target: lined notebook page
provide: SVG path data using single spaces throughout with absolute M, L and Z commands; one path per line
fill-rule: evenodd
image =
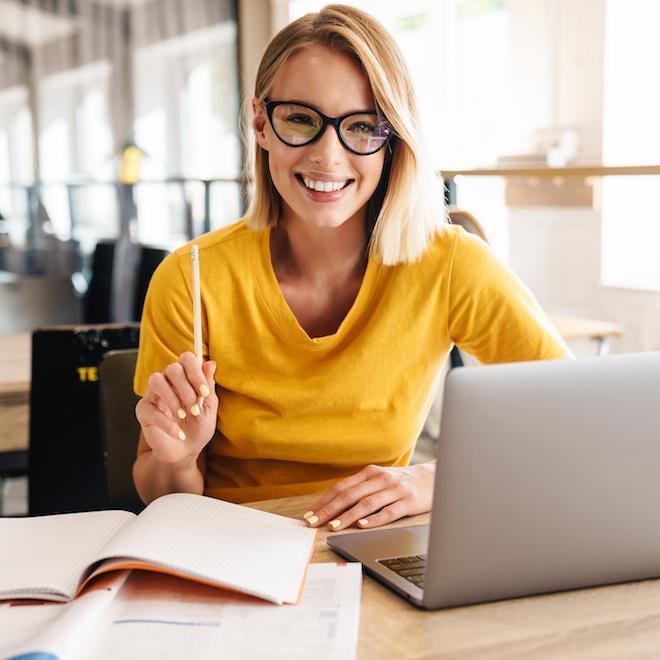
M 125 511 L 99 511 L 24 518 L 0 518 L 0 598 L 40 598 L 62 601 L 73 598 L 82 574 L 108 540 L 125 524 L 137 516 Z
M 178 493 L 164 496 L 154 501 L 133 521 L 125 526 L 103 549 L 99 558 L 125 557 L 162 567 L 168 570 L 251 594 L 277 603 L 295 602 L 303 581 L 307 564 L 314 544 L 316 530 L 308 528 L 303 522 L 198 495 Z

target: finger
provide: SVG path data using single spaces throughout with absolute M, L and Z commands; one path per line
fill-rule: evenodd
M 155 397 L 155 404 L 153 404 L 170 419 L 175 419 L 173 418 L 177 417 L 181 419 L 185 418 L 177 415 L 157 397 Z M 185 416 L 185 411 L 184 414 Z
M 217 398 L 215 376 L 217 365 L 215 361 L 207 361 L 202 366 L 202 370 L 207 383 L 207 386 L 209 390 L 209 395 L 205 398 L 211 403 Z
M 374 466 L 369 465 L 362 469 L 357 473 L 339 482 L 332 487 L 318 500 L 312 505 L 312 510 L 314 513 L 333 499 L 341 492 L 346 489 L 354 486 L 369 479 L 373 474 L 373 470 Z
M 151 404 L 142 414 L 141 425 L 145 428 L 152 426 L 162 431 L 172 438 L 178 441 L 182 441 L 186 439 L 186 435 L 177 423 Z
M 184 367 L 180 362 L 170 363 L 164 370 L 163 374 L 181 401 L 185 411 L 192 413 L 193 416 L 197 416 L 201 413 L 197 403 L 198 396 L 193 388 L 189 380 Z
M 172 415 L 177 415 L 181 420 L 187 416 L 184 410 L 185 403 L 181 401 L 177 393 L 162 373 L 158 372 L 153 372 L 149 378 L 149 386 L 150 394 L 154 401 L 154 404 L 160 411 L 165 413 L 167 408 L 171 411 Z M 150 398 L 146 394 L 144 398 Z
M 409 514 L 408 508 L 404 500 L 398 500 L 385 507 L 380 511 L 374 514 L 370 515 L 365 514 L 363 517 L 359 518 L 357 523 L 359 528 L 364 529 L 381 526 L 390 523 L 403 517 Z
M 390 480 L 386 475 L 379 475 L 350 488 L 340 491 L 337 496 L 325 505 L 314 510 L 314 514 L 317 519 L 315 522 L 312 517 L 307 518 L 307 521 L 310 526 L 319 526 L 331 521 L 335 520 L 339 517 L 344 520 L 343 514 L 349 510 L 362 500 L 372 496 L 380 491 L 384 491 L 391 485 Z
M 207 377 L 203 370 L 202 366 L 193 352 L 184 352 L 179 357 L 179 362 L 184 368 L 187 379 L 198 396 L 207 397 L 210 395 L 210 389 Z
M 379 511 L 385 507 L 401 499 L 401 495 L 397 488 L 392 488 L 385 490 L 381 490 L 360 500 L 355 506 L 341 514 L 341 517 L 331 520 L 328 524 L 328 528 L 332 531 L 339 531 L 348 527 L 355 523 L 359 520 L 366 519 Z

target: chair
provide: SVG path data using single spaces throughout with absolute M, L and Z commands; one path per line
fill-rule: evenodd
M 112 276 L 114 261 L 115 243 L 110 241 L 99 241 L 95 247 L 92 259 L 91 276 L 84 300 L 84 324 L 109 323 L 112 318 L 111 304 L 112 298 Z
M 139 341 L 139 325 L 134 323 L 125 324 L 61 326 L 36 329 L 32 334 L 32 373 L 30 387 L 29 459 L 28 464 L 30 514 L 43 514 L 108 509 L 105 454 L 102 427 L 100 384 L 98 374 L 104 355 L 113 350 L 136 349 Z
M 108 351 L 100 364 L 99 373 L 102 435 L 105 459 L 108 507 L 130 510 L 136 513 L 145 508 L 133 484 L 132 467 L 135 459 L 140 427 L 135 415 L 135 407 L 139 399 L 133 392 L 133 378 L 137 356 L 137 349 Z
M 74 288 L 70 277 L 22 276 L 3 272 L 0 281 L 0 307 L 2 311 L 0 318 L 0 334 L 13 334 L 30 331 L 39 326 L 73 324 L 80 322 L 80 302 Z
M 168 251 L 147 246 L 141 246 L 140 251 L 140 256 L 137 270 L 135 288 L 135 295 L 133 305 L 133 317 L 136 321 L 140 320 L 149 283 L 154 272 L 163 259 L 168 255 Z
M 465 230 L 478 236 L 487 243 L 489 242 L 484 229 L 474 215 L 464 210 L 461 210 L 451 206 L 448 211 L 449 218 L 452 224 L 456 224 L 462 226 Z
M 622 326 L 615 323 L 569 315 L 548 314 L 550 321 L 557 329 L 564 340 L 568 341 L 578 339 L 596 340 L 598 347 L 598 355 L 603 356 L 609 354 L 609 342 L 611 337 L 621 337 L 624 331 Z M 464 227 L 468 232 L 476 234 L 488 244 L 488 239 L 483 228 L 476 218 L 471 213 L 451 206 L 448 213 L 451 222 Z

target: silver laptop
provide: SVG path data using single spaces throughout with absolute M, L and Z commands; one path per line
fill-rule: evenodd
M 430 525 L 328 535 L 328 545 L 347 559 L 362 562 L 366 571 L 418 606 L 433 609 L 660 576 L 660 351 L 589 359 L 534 362 L 453 369 L 446 379 L 433 504 Z

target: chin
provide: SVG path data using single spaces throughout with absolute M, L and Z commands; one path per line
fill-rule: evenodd
M 350 215 L 341 215 L 343 216 L 327 217 L 315 217 L 309 220 L 310 223 L 317 227 L 322 228 L 334 228 L 339 227 L 349 220 L 348 219 L 352 216 Z

